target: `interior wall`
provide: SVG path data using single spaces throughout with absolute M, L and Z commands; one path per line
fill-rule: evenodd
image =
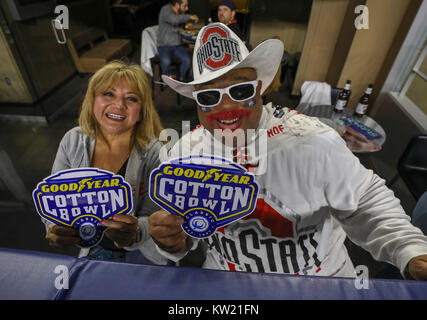
M 425 80 L 424 80 L 420 77 L 416 75 L 415 76 L 413 80 L 406 93 L 407 97 L 415 104 L 419 107 L 422 112 L 427 116 L 427 84 Z
M 375 97 L 376 90 L 380 90 L 391 67 L 390 61 L 396 57 L 391 54 L 398 51 L 408 30 L 407 26 L 413 19 L 412 12 L 417 9 L 415 4 L 420 1 L 402 0 L 390 0 L 386 1 L 380 0 L 344 0 L 340 1 L 328 0 L 315 0 L 314 2 L 302 55 L 293 88 L 292 94 L 299 95 L 301 86 L 304 81 L 315 81 L 326 82 L 335 87 L 343 87 L 347 80 L 352 80 L 352 93 L 349 103 L 349 108 L 354 108 L 369 83 L 375 84 L 373 97 Z M 369 28 L 357 30 L 354 25 L 355 20 L 360 13 L 355 13 L 356 6 L 364 2 L 367 7 L 369 14 Z
M 421 75 L 416 73 L 410 72 L 407 77 L 405 83 L 409 77 L 413 77 L 413 79 L 407 90 L 406 95 L 427 117 L 427 85 L 426 80 L 422 79 Z M 424 42 L 420 41 L 419 53 L 416 60 L 411 67 L 412 68 L 417 70 L 417 71 L 425 76 L 427 75 L 427 52 L 425 51 L 427 46 L 427 37 Z
M 30 103 L 34 100 L 31 94 L 28 90 L 25 82 L 17 64 L 14 58 L 3 31 L 0 27 L 0 62 L 1 60 L 0 69 L 0 102 L 4 103 L 7 102 Z
M 45 97 L 56 88 L 63 84 L 76 73 L 76 69 L 66 46 L 57 42 L 51 22 L 57 15 L 53 12 L 44 15 L 20 21 L 15 21 L 10 11 L 5 7 L 3 2 L 1 2 L 2 10 L 13 42 L 10 42 L 12 57 L 16 62 L 18 73 L 26 80 L 22 82 L 27 87 L 26 91 L 33 91 L 31 100 L 27 99 L 27 95 L 15 95 L 12 101 L 8 100 L 3 102 L 20 103 L 33 103 L 37 100 Z M 96 25 L 108 30 L 111 19 L 109 19 L 109 11 L 110 9 L 108 0 L 82 0 L 67 3 L 68 11 L 70 19 L 69 29 L 64 32 L 68 36 L 74 31 L 79 29 L 79 25 L 90 26 Z M 61 33 L 58 37 L 62 38 Z
M 279 37 L 284 43 L 285 49 L 291 56 L 298 52 L 301 52 L 303 48 L 313 0 L 302 0 L 298 1 L 290 0 L 266 0 L 262 1 L 252 0 L 250 8 L 251 25 L 249 42 L 252 47 L 255 47 L 263 41 L 275 37 Z
M 366 5 L 369 10 L 369 29 L 356 30 L 354 37 L 338 82 L 332 84 L 342 88 L 349 78 L 352 82 L 352 94 L 349 101 L 348 108 L 355 108 L 358 100 L 366 88 L 370 83 L 375 83 L 377 77 L 392 45 L 394 39 L 411 0 L 387 0 L 386 2 L 381 0 L 367 0 Z
M 270 21 L 252 21 L 251 28 L 250 44 L 254 47 L 266 39 L 273 38 L 271 37 L 277 36 L 283 41 L 285 45 L 285 49 L 289 54 L 293 54 L 297 52 L 301 52 L 304 45 L 304 41 L 307 30 L 307 24 L 294 23 L 283 21 L 274 20 Z
M 298 71 L 294 83 L 292 94 L 296 95 L 300 95 L 300 88 L 304 81 L 325 81 L 334 52 L 346 11 L 350 0 L 344 0 L 340 1 L 332 0 L 314 0 L 301 57 L 299 64 Z

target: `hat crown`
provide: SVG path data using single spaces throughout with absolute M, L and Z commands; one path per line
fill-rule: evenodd
M 243 68 L 249 68 L 254 69 L 257 75 L 257 80 L 261 80 L 261 95 L 265 90 L 275 77 L 283 55 L 284 47 L 282 40 L 273 39 L 265 40 L 249 53 L 249 52 L 242 40 L 226 26 L 220 22 L 203 27 L 198 34 L 193 53 L 193 70 L 194 80 L 188 83 L 181 82 L 173 79 L 163 74 L 162 77 L 163 81 L 175 91 L 190 99 L 194 99 L 193 94 L 196 85 L 201 85 L 218 78 L 232 70 Z
M 244 60 L 248 56 L 249 52 L 245 45 L 238 36 L 225 25 L 221 23 L 215 23 L 206 26 L 201 29 L 196 40 L 193 56 L 193 69 L 194 79 L 196 81 L 202 77 L 208 77 L 213 73 L 226 68 L 231 69 L 237 64 Z
M 226 6 L 230 8 L 230 10 L 235 10 L 235 6 L 233 2 L 230 0 L 224 0 L 217 6 Z

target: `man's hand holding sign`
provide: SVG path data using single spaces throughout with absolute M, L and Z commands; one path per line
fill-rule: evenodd
M 139 230 L 138 224 L 138 220 L 136 217 L 129 215 L 119 215 L 113 216 L 112 220 L 102 220 L 101 225 L 107 228 L 105 235 L 112 240 L 117 248 L 121 248 L 132 245 L 135 241 Z M 68 246 L 73 246 L 79 244 L 81 240 L 80 239 L 77 231 L 72 228 L 54 224 L 52 224 L 48 227 L 48 231 L 45 237 L 49 242 L 50 245 L 54 247 L 61 248 Z
M 149 218 L 150 228 L 150 235 L 159 247 L 168 252 L 174 253 L 183 251 L 185 247 L 187 238 L 187 234 L 183 231 L 182 226 L 184 220 L 182 217 L 171 214 L 164 210 L 159 210 L 151 215 Z
M 186 242 L 186 234 L 196 238 L 205 238 L 211 236 L 218 228 L 240 219 L 253 212 L 257 198 L 258 186 L 251 175 L 243 167 L 224 159 L 199 156 L 198 157 L 182 158 L 165 163 L 152 172 L 150 180 L 150 198 L 167 211 L 159 211 L 149 217 L 151 227 L 150 234 L 159 246 L 167 252 L 178 252 L 184 249 Z M 167 216 L 169 211 L 173 216 Z

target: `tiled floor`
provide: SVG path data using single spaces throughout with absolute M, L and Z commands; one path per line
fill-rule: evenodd
M 5 247 L 76 255 L 77 250 L 59 250 L 50 248 L 44 238 L 44 227 L 35 210 L 31 197 L 31 193 L 39 181 L 50 174 L 51 167 L 61 138 L 67 131 L 76 125 L 80 105 L 76 103 L 54 121 L 48 124 L 41 124 L 30 122 L 8 121 L 0 121 L 0 214 L 1 218 L 0 229 L 0 247 Z M 161 92 L 156 85 L 154 101 L 165 128 L 172 128 L 181 133 L 181 124 L 183 120 L 190 121 L 193 128 L 197 123 L 197 119 L 195 111 L 195 102 L 186 98 L 182 98 L 180 106 L 176 104 L 176 95 L 171 89 L 167 88 Z M 372 276 L 384 266 L 376 262 L 364 251 L 348 242 L 348 246 L 355 264 L 366 264 L 372 271 Z M 295 107 L 298 100 L 290 98 L 286 92 L 276 92 L 267 97 L 267 100 L 286 106 Z M 139 52 L 135 52 L 132 60 L 138 63 Z M 366 161 L 369 167 L 369 160 L 360 159 Z

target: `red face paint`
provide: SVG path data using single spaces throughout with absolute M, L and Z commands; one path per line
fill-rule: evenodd
M 249 110 L 241 109 L 236 110 L 220 111 L 219 111 L 208 116 L 207 119 L 210 123 L 211 122 L 215 120 L 227 120 L 239 118 L 246 116 L 250 116 L 252 112 Z

